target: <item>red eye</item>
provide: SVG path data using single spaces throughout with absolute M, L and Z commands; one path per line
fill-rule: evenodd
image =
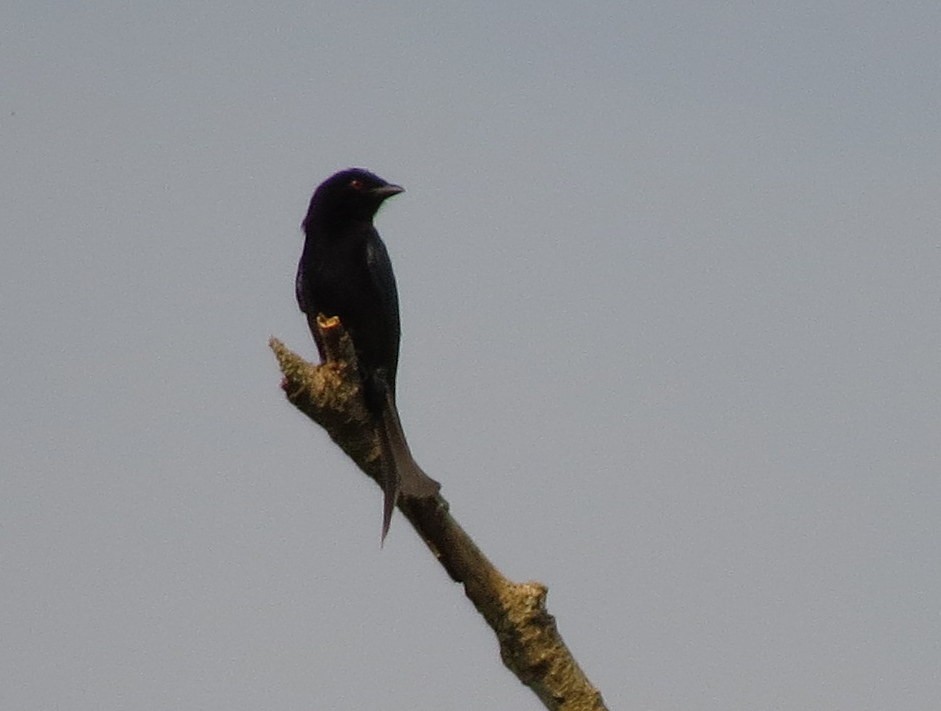
M 350 187 L 355 190 L 361 190 L 363 187 L 363 182 L 358 179 L 353 179 L 349 184 Z

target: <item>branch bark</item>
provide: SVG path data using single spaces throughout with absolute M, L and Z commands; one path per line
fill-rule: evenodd
M 554 618 L 546 609 L 547 587 L 539 582 L 516 583 L 505 577 L 488 559 L 450 514 L 448 502 L 439 494 L 435 499 L 421 500 L 400 499 L 398 507 L 452 579 L 464 586 L 465 593 L 496 634 L 503 662 L 551 711 L 607 711 L 602 697 L 585 676 L 559 634 Z M 269 342 L 284 376 L 281 386 L 290 402 L 313 421 L 322 426 L 362 471 L 381 485 L 380 446 L 362 401 L 354 349 L 338 318 L 317 318 L 316 324 L 325 345 L 326 362 L 320 365 L 310 364 L 273 337 Z

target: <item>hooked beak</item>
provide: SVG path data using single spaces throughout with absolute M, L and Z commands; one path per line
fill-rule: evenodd
M 371 191 L 372 194 L 384 200 L 405 191 L 404 187 L 392 184 L 388 184 L 383 186 L 375 188 Z

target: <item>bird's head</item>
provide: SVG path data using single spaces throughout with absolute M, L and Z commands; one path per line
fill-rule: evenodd
M 305 225 L 314 220 L 329 223 L 352 221 L 371 220 L 380 206 L 386 199 L 404 191 L 402 187 L 389 183 L 371 172 L 360 168 L 352 168 L 336 173 L 326 180 L 316 189 L 311 199 Z

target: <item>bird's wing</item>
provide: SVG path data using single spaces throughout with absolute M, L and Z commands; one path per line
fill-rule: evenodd
M 390 258 L 383 242 L 376 234 L 374 239 L 366 240 L 366 261 L 371 281 L 376 288 L 382 306 L 387 312 L 392 311 L 398 312 L 397 291 Z
M 300 309 L 304 314 L 308 311 L 304 297 L 304 288 L 303 284 L 304 278 L 304 261 L 302 257 L 298 265 L 295 282 L 295 295 Z
M 378 307 L 384 315 L 381 323 L 392 332 L 383 334 L 377 341 L 388 346 L 393 351 L 386 354 L 385 361 L 391 369 L 389 376 L 394 389 L 394 381 L 397 368 L 400 333 L 399 310 L 396 284 L 389 256 L 385 246 L 376 232 L 372 239 L 366 240 L 366 264 L 371 286 L 375 291 Z

